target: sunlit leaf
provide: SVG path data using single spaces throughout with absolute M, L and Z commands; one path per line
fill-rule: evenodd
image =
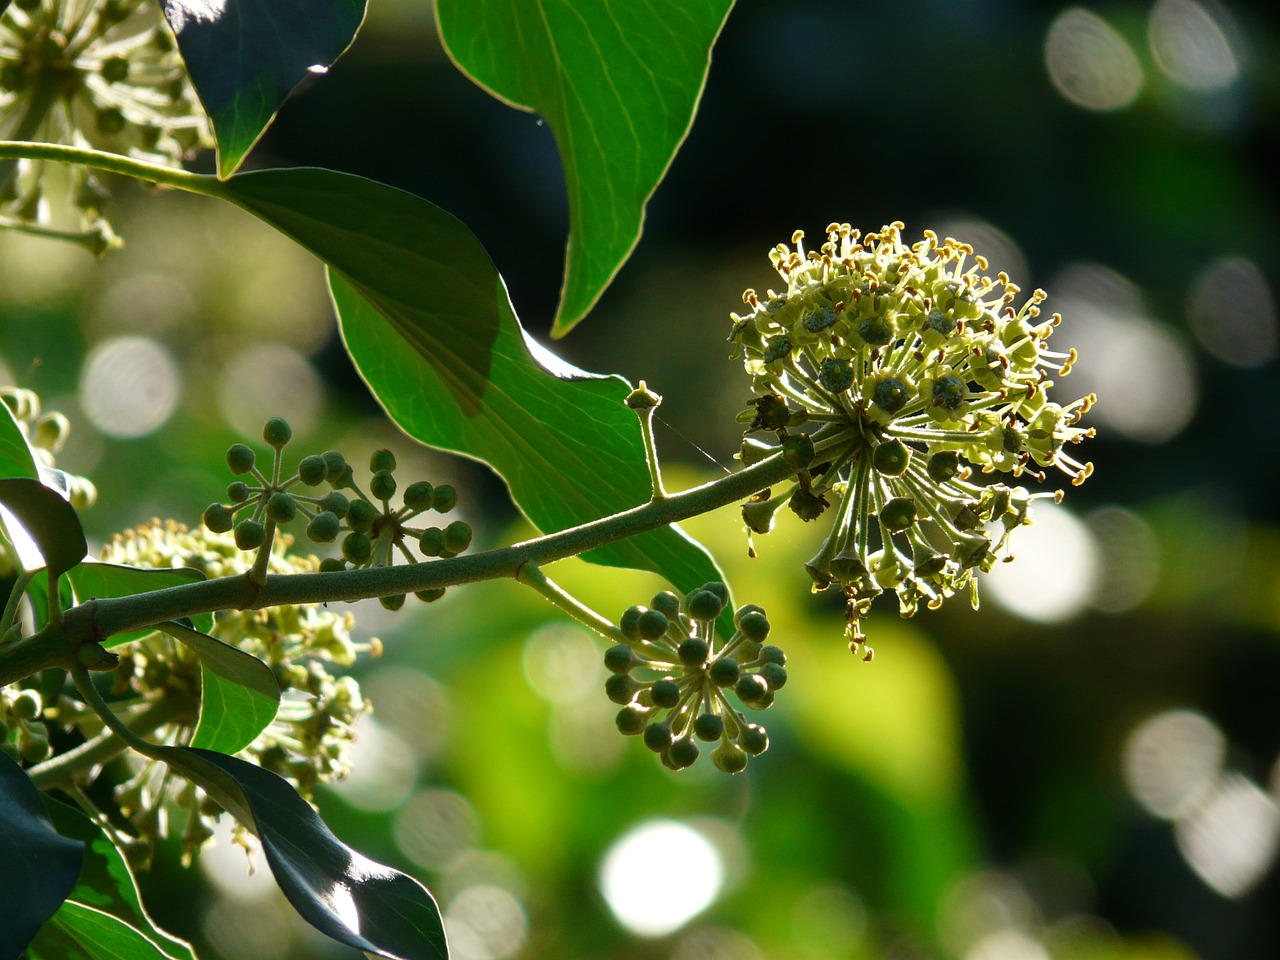
M 365 0 L 219 0 L 163 0 L 164 12 L 177 37 L 178 44 L 194 86 L 214 126 L 218 144 L 218 170 L 223 178 L 232 175 L 272 120 L 289 93 L 308 73 L 321 72 L 337 60 L 353 41 L 365 14 Z
M 55 827 L 62 836 L 85 842 L 85 854 L 83 866 L 69 900 L 107 913 L 142 931 L 147 938 L 177 960 L 195 960 L 195 955 L 189 944 L 167 933 L 156 926 L 144 908 L 134 877 L 125 859 L 102 827 L 77 809 L 46 797 L 45 807 Z M 34 953 L 44 937 L 43 932 L 33 945 Z
M 570 230 L 562 301 L 555 321 L 554 336 L 566 334 L 588 312 L 638 242 L 646 205 L 691 126 L 707 74 L 711 50 L 732 5 L 732 0 L 649 0 L 639 3 L 593 0 L 437 0 L 438 21 L 444 46 L 460 68 L 496 97 L 544 116 L 554 132 L 565 168 L 570 207 Z
M 5 517 L 11 540 L 18 535 L 9 519 L 16 519 L 29 536 L 52 574 L 58 576 L 79 564 L 87 554 L 88 546 L 76 512 L 62 496 L 38 480 L 27 478 L 0 478 L 0 502 L 12 517 Z
M 381 956 L 411 960 L 445 960 L 448 956 L 443 926 L 437 905 L 427 889 L 408 876 L 362 856 L 338 840 L 313 809 L 284 779 L 254 764 L 208 750 L 172 747 L 157 749 L 154 754 L 207 790 L 212 796 L 258 836 L 268 864 L 280 888 L 299 915 L 324 934 L 340 943 Z
M 5 754 L 0 753 L 0 903 L 4 907 L 0 924 L 0 958 L 18 957 L 44 923 L 57 911 L 75 885 L 84 856 L 83 843 L 63 836 L 56 832 L 44 808 L 40 793 L 19 765 Z
M 85 562 L 68 573 L 68 577 L 74 589 L 77 602 L 84 602 L 91 599 L 127 596 L 204 580 L 204 573 L 192 568 L 169 568 L 161 569 L 94 562 Z M 112 635 L 103 644 L 108 647 L 116 646 L 155 632 L 149 628 Z M 210 612 L 192 617 L 194 628 L 205 633 L 212 629 L 213 616 Z
M 179 960 L 180 955 L 170 953 L 138 929 L 116 916 L 80 902 L 67 900 L 32 945 L 32 960 L 70 960 L 79 956 L 97 960 Z
M 38 478 L 37 467 L 26 439 L 6 404 L 0 403 L 3 409 L 0 413 L 0 478 L 15 477 Z
M 357 177 L 323 170 L 295 169 L 252 173 L 207 186 L 208 192 L 238 204 L 299 242 L 327 263 L 345 342 L 360 371 L 392 418 L 417 440 L 489 463 L 507 482 L 517 504 L 537 527 L 549 532 L 586 522 L 645 503 L 650 491 L 639 427 L 634 413 L 622 404 L 630 386 L 619 377 L 600 377 L 574 369 L 527 341 L 511 308 L 503 281 L 477 239 L 453 216 L 419 197 Z M 672 527 L 589 552 L 587 560 L 657 571 L 686 591 L 719 576 L 707 552 Z
M 235 754 L 249 745 L 275 717 L 279 706 L 280 688 L 270 668 L 255 657 L 213 637 L 175 622 L 160 626 L 163 631 L 183 643 L 199 657 L 201 665 L 201 698 L 200 715 L 191 745 Z

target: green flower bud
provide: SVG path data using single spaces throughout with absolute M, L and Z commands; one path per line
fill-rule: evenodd
M 650 723 L 644 728 L 643 739 L 646 747 L 655 752 L 661 752 L 669 748 L 672 742 L 672 730 L 670 724 L 664 721 L 655 721 Z
M 342 544 L 343 557 L 354 566 L 361 566 L 369 561 L 372 555 L 372 544 L 368 536 L 360 532 L 352 532 L 345 537 Z
M 373 522 L 377 515 L 378 511 L 371 503 L 361 498 L 350 502 L 347 517 L 347 524 L 354 533 L 366 533 L 371 530 Z
M 668 755 L 674 768 L 681 769 L 691 766 L 699 757 L 700 749 L 695 741 L 687 737 L 673 742 L 668 751 Z
M 607 698 L 617 704 L 628 704 L 640 688 L 639 684 L 627 674 L 614 674 L 605 680 L 605 690 Z
M 442 587 L 430 588 L 415 592 L 415 596 L 424 603 L 431 603 L 437 601 L 443 597 L 446 592 L 446 588 Z
M 655 640 L 661 637 L 666 633 L 670 620 L 658 609 L 649 609 L 642 614 L 638 621 L 638 627 L 641 638 L 648 640 Z
M 627 706 L 618 712 L 615 719 L 616 726 L 621 733 L 628 736 L 637 735 L 645 728 L 646 712 L 635 706 Z
M 243 503 L 250 498 L 250 490 L 247 484 L 242 481 L 235 481 L 228 485 L 227 490 L 228 499 L 235 504 Z
M 852 386 L 854 379 L 854 372 L 852 367 L 846 360 L 835 358 L 828 358 L 822 362 L 819 373 L 819 381 L 823 387 L 835 394 L 842 394 Z
M 124 115 L 119 109 L 112 107 L 100 110 L 97 114 L 97 126 L 100 133 L 109 136 L 117 135 L 127 126 L 127 120 Z
M 432 505 L 434 510 L 441 513 L 445 513 L 453 509 L 457 502 L 457 493 L 453 485 L 444 484 L 434 487 L 432 495 Z
M 122 56 L 113 56 L 105 59 L 100 66 L 100 74 L 107 83 L 115 83 L 123 81 L 128 77 L 129 69 L 129 62 L 127 58 Z
M 445 538 L 444 531 L 437 527 L 430 527 L 423 530 L 419 538 L 419 545 L 420 551 L 424 556 L 431 557 L 439 556 L 445 550 Z
M 434 488 L 428 481 L 416 481 L 404 489 L 403 500 L 406 507 L 415 512 L 426 510 L 432 508 Z
M 702 713 L 694 720 L 693 729 L 699 739 L 709 742 L 719 739 L 723 734 L 725 726 L 722 718 L 718 715 L 710 713 Z
M 796 433 L 788 436 L 781 444 L 782 457 L 785 463 L 794 470 L 801 470 L 809 466 L 815 459 L 815 450 L 813 442 L 809 435 L 804 433 Z
M 316 543 L 328 543 L 336 539 L 341 527 L 341 522 L 335 514 L 329 511 L 322 511 L 314 516 L 306 527 L 307 536 Z
M 243 550 L 254 550 L 260 547 L 265 540 L 265 529 L 262 524 L 251 519 L 243 519 L 234 526 L 234 538 L 238 547 Z
M 676 706 L 680 698 L 680 688 L 677 682 L 669 678 L 663 678 L 654 682 L 651 688 L 651 697 L 655 706 L 662 708 L 671 708 Z
M 35 425 L 32 440 L 35 446 L 53 453 L 59 452 L 62 448 L 70 431 L 70 423 L 64 415 L 58 412 L 50 412 L 39 419 Z
M 708 675 L 712 682 L 721 687 L 730 686 L 738 682 L 740 674 L 740 667 L 737 661 L 730 657 L 721 657 L 712 662 L 708 670 Z
M 699 668 L 704 665 L 709 654 L 709 644 L 701 638 L 692 637 L 679 644 L 678 655 L 682 663 L 689 667 Z
M 634 652 L 626 644 L 616 644 L 606 650 L 604 656 L 604 663 L 607 669 L 616 674 L 625 674 L 630 672 L 639 662 Z
M 881 474 L 894 477 L 901 476 L 907 469 L 910 462 L 911 452 L 909 448 L 899 440 L 893 439 L 881 444 L 875 448 L 872 458 L 872 464 L 875 470 Z
M 706 589 L 700 589 L 692 592 L 686 599 L 685 608 L 690 618 L 697 621 L 713 621 L 724 608 L 724 602 L 720 596 Z
M 319 568 L 320 572 L 336 572 L 346 569 L 345 561 L 341 558 L 329 557 L 321 560 Z
M 386 470 L 382 470 L 372 474 L 369 490 L 376 499 L 386 501 L 394 495 L 398 485 L 391 472 Z
M 302 482 L 308 486 L 317 486 L 327 478 L 328 467 L 322 455 L 310 455 L 301 459 L 298 465 L 298 473 Z
M 471 543 L 473 534 L 470 525 L 462 521 L 453 521 L 444 528 L 443 535 L 443 543 L 444 549 L 451 553 L 456 554 L 463 553 Z
M 290 494 L 283 492 L 275 492 L 268 500 L 266 508 L 266 515 L 278 524 L 285 524 L 293 520 L 297 512 L 296 502 Z
M 755 706 L 770 692 L 766 681 L 757 675 L 752 674 L 743 676 L 736 682 L 735 691 L 742 702 L 750 706 Z
M 893 325 L 884 317 L 877 315 L 868 318 L 860 323 L 857 329 L 859 336 L 868 344 L 872 346 L 883 346 L 889 343 L 894 334 Z
M 758 608 L 748 610 L 743 608 L 746 612 L 740 611 L 736 619 L 738 628 L 747 639 L 756 642 L 761 642 L 769 636 L 770 624 L 763 610 Z
M 230 530 L 234 523 L 234 517 L 232 511 L 226 506 L 220 503 L 212 503 L 205 510 L 203 514 L 203 522 L 207 529 L 215 533 L 224 533 Z
M 888 501 L 880 510 L 880 520 L 889 531 L 898 532 L 905 531 L 913 525 L 917 517 L 917 510 L 914 502 L 907 498 L 895 498 Z
M 936 482 L 942 483 L 951 480 L 960 472 L 960 462 L 958 454 L 954 451 L 942 451 L 933 454 L 929 459 L 926 467 L 929 477 Z
M 766 751 L 769 745 L 769 740 L 765 727 L 755 724 L 749 724 L 741 732 L 738 738 L 738 744 L 748 755 L 757 756 Z
M 650 605 L 652 609 L 659 611 L 672 621 L 678 621 L 681 605 L 680 600 L 672 591 L 663 591 L 653 597 Z
M 385 609 L 392 611 L 396 611 L 402 608 L 406 600 L 406 594 L 383 596 L 378 598 L 381 606 Z
M 641 638 L 639 623 L 640 618 L 646 611 L 645 606 L 633 605 L 624 612 L 619 621 L 620 630 L 626 638 L 633 641 Z
M 783 687 L 787 680 L 787 673 L 785 667 L 775 663 L 767 662 L 760 667 L 758 674 L 766 683 L 770 689 L 775 691 Z
M 773 645 L 765 645 L 760 652 L 760 658 L 767 663 L 773 663 L 781 666 L 785 665 L 787 659 L 785 653 L 780 647 Z
M 351 501 L 340 492 L 334 491 L 321 498 L 318 505 L 320 511 L 332 513 L 341 520 L 346 518 L 349 512 Z
M 748 762 L 748 757 L 744 750 L 731 742 L 724 742 L 711 754 L 714 765 L 723 772 L 729 774 L 736 774 L 745 770 Z
M 877 382 L 872 392 L 872 402 L 889 414 L 894 414 L 902 409 L 910 398 L 910 390 L 905 382 L 896 377 L 884 377 Z
M 345 458 L 339 451 L 331 450 L 322 454 L 326 467 L 326 481 L 333 485 L 337 485 L 344 477 L 348 468 Z
M 11 706 L 13 716 L 22 721 L 33 721 L 40 717 L 43 711 L 43 704 L 40 695 L 37 691 L 28 689 L 20 692 L 13 700 Z
M 372 454 L 370 460 L 370 468 L 371 473 L 376 473 L 384 471 L 389 472 L 394 471 L 397 465 L 394 453 L 388 449 L 379 449 Z
M 290 442 L 292 435 L 292 430 L 289 424 L 283 418 L 275 417 L 268 420 L 263 430 L 263 439 L 270 446 L 278 450 Z
M 235 475 L 241 475 L 249 472 L 252 468 L 256 459 L 253 450 L 243 443 L 234 443 L 228 449 L 226 455 L 226 461 L 231 472 Z
M 768 341 L 764 351 L 763 357 L 764 363 L 772 363 L 786 358 L 792 350 L 792 342 L 785 336 L 778 336 Z
M 17 747 L 23 761 L 29 764 L 38 763 L 48 758 L 53 753 L 44 724 L 20 725 L 17 732 Z

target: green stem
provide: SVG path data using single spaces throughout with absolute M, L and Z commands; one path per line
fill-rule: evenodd
M 33 572 L 22 571 L 18 573 L 3 613 L 0 617 L 0 634 L 7 633 L 15 621 L 21 600 L 34 575 Z
M 49 143 L 20 141 L 0 141 L 0 162 L 16 159 L 42 160 L 80 165 L 208 196 L 218 196 L 216 177 L 189 173 L 184 170 L 154 164 L 113 153 Z
M 128 749 L 129 745 L 111 729 L 107 729 L 73 749 L 29 769 L 28 774 L 39 789 L 46 790 L 68 785 L 95 768 L 110 761 Z M 191 704 L 180 697 L 164 696 L 125 722 L 127 726 L 136 736 L 144 736 L 182 716 L 191 712 Z
M 144 740 L 126 725 L 112 710 L 96 687 L 87 668 L 73 657 L 68 666 L 72 679 L 81 696 L 105 724 L 109 731 L 115 734 L 122 742 L 122 748 L 131 748 L 145 756 L 154 757 L 156 746 Z
M 523 564 L 517 571 L 515 578 L 518 582 L 529 586 L 563 612 L 593 631 L 616 643 L 622 643 L 626 641 L 619 627 L 599 614 L 587 607 L 546 576 L 539 566 L 532 563 Z

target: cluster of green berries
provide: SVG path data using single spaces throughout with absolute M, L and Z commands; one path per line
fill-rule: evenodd
M 214 533 L 233 532 L 236 544 L 243 550 L 261 550 L 278 528 L 304 517 L 306 537 L 319 544 L 335 543 L 342 534 L 340 557 L 326 558 L 320 565 L 321 571 L 390 566 L 397 555 L 411 564 L 419 559 L 408 548 L 407 541 L 415 541 L 423 558 L 451 558 L 468 549 L 472 539 L 472 528 L 464 521 L 453 521 L 444 526 L 415 526 L 411 523 L 430 511 L 445 514 L 457 504 L 457 493 L 452 485 L 415 481 L 400 491 L 400 506 L 392 505 L 399 488 L 394 473 L 397 461 L 391 450 L 378 450 L 371 456 L 368 494 L 356 483 L 351 466 L 338 450 L 302 457 L 294 473 L 286 476 L 283 467 L 283 449 L 293 436 L 286 421 L 273 417 L 264 428 L 263 439 L 275 452 L 269 474 L 258 469 L 255 452 L 244 443 L 233 444 L 227 451 L 227 463 L 233 474 L 250 478 L 231 483 L 227 489 L 229 504 L 213 503 L 204 511 L 203 522 Z M 418 591 L 415 596 L 427 603 L 443 596 L 443 587 Z M 398 609 L 405 603 L 405 594 L 379 598 L 387 609 Z M 313 496 L 300 491 L 327 485 L 330 492 Z
M 0 751 L 16 761 L 27 764 L 37 763 L 49 758 L 51 751 L 48 730 L 44 722 L 45 704 L 40 690 L 12 685 L 0 689 Z
M 864 236 L 846 224 L 831 224 L 820 251 L 805 253 L 800 231 L 769 255 L 787 288 L 760 298 L 752 289 L 744 293 L 747 315 L 735 315 L 731 339 L 753 381 L 754 399 L 739 418 L 747 430 L 740 457 L 749 464 L 778 453 L 795 472 L 795 482 L 779 494 L 764 490 L 742 508 L 748 531 L 766 534 L 784 503 L 804 521 L 816 520 L 836 501 L 830 533 L 807 568 L 816 590 L 837 587 L 846 594 L 851 648 L 857 651 L 865 639 L 859 627 L 875 595 L 895 590 L 903 616 L 913 615 L 922 600 L 932 607 L 967 585 L 976 606 L 976 570 L 989 570 L 1013 529 L 1028 522 L 1029 501 L 1062 493 L 1029 494 L 1024 488 L 977 484 L 976 472 L 1046 478 L 1040 467 L 1056 467 L 1079 485 L 1092 473 L 1092 465 L 1073 458 L 1069 448 L 1094 434 L 1077 423 L 1096 399 L 1091 395 L 1062 404 L 1050 400 L 1051 375 L 1066 376 L 1076 351 L 1052 352 L 1046 343 L 1062 317 L 1040 318 L 1043 290 L 1015 306 L 1020 290 L 1005 274 L 987 277 L 988 263 L 966 244 L 928 232 L 911 247 L 902 243 L 901 223 Z
M 100 149 L 174 167 L 200 147 L 212 144 L 209 124 L 191 86 L 172 33 L 155 3 L 139 0 L 14 0 L 0 19 L 0 138 L 40 141 Z M 84 239 L 99 253 L 117 243 L 101 213 L 108 193 L 89 171 L 36 161 L 21 160 L 0 167 L 0 212 L 22 223 L 84 231 Z
M 771 626 L 763 610 L 754 604 L 741 607 L 734 615 L 735 632 L 729 640 L 719 644 L 714 625 L 729 601 L 725 584 L 713 581 L 681 598 L 669 591 L 655 595 L 649 607 L 633 606 L 623 613 L 619 626 L 625 642 L 609 647 L 603 660 L 611 675 L 605 683 L 606 696 L 623 707 L 615 719 L 621 733 L 641 736 L 646 746 L 660 755 L 663 764 L 675 771 L 692 765 L 702 752 L 698 741 L 716 744 L 711 760 L 722 771 L 732 774 L 745 770 L 749 757 L 763 753 L 770 743 L 765 727 L 752 723 L 727 699 L 730 692 L 746 707 L 763 711 L 773 704 L 775 692 L 786 683 L 785 655 L 779 647 L 765 643 Z
M 309 797 L 317 784 L 343 777 L 350 770 L 356 720 L 371 708 L 354 678 L 332 675 L 328 665 L 351 666 L 362 653 L 378 656 L 382 647 L 377 640 L 359 644 L 350 635 L 355 620 L 351 611 L 337 612 L 319 604 L 288 604 L 263 609 L 219 611 L 210 634 L 260 659 L 271 668 L 283 693 L 277 717 L 241 755 L 290 780 L 303 796 Z M 188 705 L 152 736 L 160 743 L 188 743 L 198 717 L 200 663 L 188 648 L 162 633 L 154 633 L 117 648 L 121 660 L 114 673 L 113 706 L 126 719 L 162 701 Z M 115 799 L 135 832 L 126 845 L 134 857 L 144 861 L 155 841 L 178 832 L 168 820 L 174 804 L 188 812 L 180 834 L 189 857 L 209 838 L 219 810 L 197 789 L 168 773 L 166 767 L 135 756 L 133 774 L 115 788 Z M 101 553 L 105 562 L 160 568 L 191 567 L 211 578 L 245 573 L 254 561 L 238 547 L 232 534 L 190 529 L 175 522 L 154 521 L 113 537 Z M 276 536 L 270 549 L 268 572 L 282 574 L 317 573 L 321 560 L 289 553 L 292 537 Z M 55 714 L 62 724 L 96 723 L 96 714 L 64 695 Z

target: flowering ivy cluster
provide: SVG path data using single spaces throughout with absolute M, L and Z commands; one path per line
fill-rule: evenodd
M 353 678 L 331 675 L 326 664 L 350 667 L 361 652 L 380 654 L 379 642 L 356 643 L 350 635 L 354 617 L 316 604 L 286 604 L 258 610 L 230 610 L 217 613 L 210 634 L 264 661 L 274 672 L 283 694 L 276 718 L 241 755 L 286 778 L 308 798 L 317 784 L 344 777 L 350 769 L 355 721 L 371 707 Z M 200 662 L 187 646 L 158 631 L 115 649 L 121 655 L 114 682 L 115 707 L 126 721 L 166 697 L 191 704 L 158 730 L 154 738 L 160 743 L 187 743 L 194 731 L 200 686 Z M 156 568 L 192 567 L 211 578 L 245 573 L 252 561 L 229 534 L 189 529 L 179 523 L 156 521 L 114 537 L 102 552 L 103 561 Z M 133 756 L 134 774 L 115 789 L 116 800 L 138 834 L 138 847 L 149 851 L 152 842 L 169 834 L 167 803 L 175 801 L 190 811 L 181 836 L 189 856 L 211 836 L 218 811 L 191 785 L 169 773 L 164 764 Z M 315 557 L 288 554 L 291 538 L 281 535 L 272 543 L 268 569 L 274 574 L 316 573 L 320 563 Z M 57 715 L 65 722 L 96 723 L 96 717 L 80 702 L 64 696 Z
M 888 589 L 897 592 L 903 616 L 911 616 L 922 600 L 932 607 L 966 586 L 977 603 L 976 570 L 989 570 L 1014 529 L 1027 522 L 1030 501 L 1062 492 L 1031 494 L 1022 487 L 976 483 L 979 472 L 1046 479 L 1043 468 L 1055 467 L 1079 485 L 1093 472 L 1071 449 L 1094 432 L 1077 424 L 1095 400 L 1091 395 L 1062 404 L 1050 399 L 1051 377 L 1067 375 L 1077 354 L 1047 348 L 1061 316 L 1041 317 L 1044 291 L 1036 290 L 1018 306 L 1019 288 L 1003 273 L 991 280 L 987 262 L 966 244 L 925 231 L 921 240 L 908 247 L 897 222 L 864 236 L 846 224 L 831 224 L 820 250 L 805 253 L 801 231 L 771 252 L 770 260 L 787 285 L 760 298 L 753 289 L 745 292 L 746 315 L 734 314 L 731 339 L 752 378 L 755 397 L 740 418 L 747 428 L 741 456 L 748 464 L 780 451 L 797 478 L 784 492 L 762 491 L 742 508 L 748 531 L 766 534 L 783 503 L 807 522 L 834 508 L 829 534 L 807 567 L 816 589 L 839 588 L 846 596 L 851 648 L 857 651 L 865 639 L 860 626 L 873 598 Z
M 14 0 L 0 19 L 0 139 L 40 141 L 100 149 L 174 167 L 200 147 L 211 144 L 209 124 L 189 82 L 173 36 L 157 4 L 143 0 L 79 0 L 51 3 L 40 0 Z M 84 231 L 82 237 L 99 254 L 117 242 L 101 213 L 108 195 L 98 180 L 82 167 L 64 168 L 39 161 L 20 160 L 14 165 L 0 165 L 0 212 L 20 224 L 39 224 Z
M 455 487 L 418 480 L 403 489 L 398 507 L 392 502 L 397 492 L 396 459 L 390 450 L 378 450 L 371 456 L 368 494 L 355 482 L 353 470 L 338 450 L 302 457 L 295 472 L 287 475 L 283 467 L 283 449 L 293 436 L 288 424 L 281 418 L 271 418 L 264 427 L 263 438 L 274 451 L 272 465 L 266 473 L 258 468 L 254 451 L 244 443 L 232 444 L 226 455 L 231 473 L 248 478 L 231 483 L 227 489 L 228 505 L 217 501 L 204 511 L 204 525 L 215 534 L 233 531 L 235 543 L 243 550 L 260 550 L 278 527 L 291 523 L 300 515 L 306 519 L 305 535 L 318 544 L 334 543 L 345 528 L 340 556 L 321 560 L 320 571 L 392 565 L 397 555 L 411 564 L 418 561 L 406 543 L 414 540 L 424 558 L 450 558 L 466 550 L 472 539 L 472 527 L 460 520 L 442 526 L 414 526 L 427 512 L 447 513 L 458 503 Z M 428 603 L 444 595 L 443 587 L 418 591 L 415 596 Z M 387 609 L 399 609 L 407 599 L 403 594 L 379 598 Z M 312 496 L 301 491 L 326 484 L 331 492 Z
M 655 595 L 649 607 L 633 606 L 624 613 L 619 625 L 625 641 L 606 650 L 604 661 L 611 674 L 605 684 L 606 696 L 623 707 L 615 720 L 621 733 L 641 736 L 646 746 L 660 755 L 664 765 L 677 770 L 693 765 L 701 753 L 698 741 L 719 743 L 711 754 L 714 764 L 725 773 L 738 773 L 746 768 L 749 757 L 763 753 L 770 743 L 765 727 L 749 722 L 727 697 L 730 691 L 747 707 L 762 710 L 772 705 L 775 692 L 786 683 L 785 654 L 778 646 L 764 644 L 771 628 L 763 610 L 755 605 L 742 606 L 734 615 L 735 633 L 726 642 L 718 643 L 714 624 L 727 604 L 728 594 L 725 584 L 712 581 L 681 599 L 669 591 Z

